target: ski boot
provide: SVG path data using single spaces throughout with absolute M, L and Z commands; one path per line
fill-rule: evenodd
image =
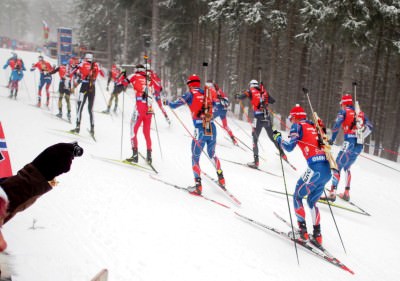
M 117 109 L 118 109 L 117 105 L 115 105 L 113 111 L 115 113 L 117 113 Z
M 306 222 L 298 222 L 299 231 L 299 235 L 298 239 L 299 239 L 305 242 L 309 240 L 309 236 L 307 231 Z
M 220 186 L 225 187 L 225 181 L 222 170 L 217 170 L 218 182 Z
M 164 115 L 166 120 L 169 125 L 171 125 L 171 122 L 168 116 L 166 115 Z
M 345 192 L 344 193 L 340 193 L 339 196 L 342 199 L 346 201 L 350 201 L 350 197 L 349 193 L 350 187 L 346 187 L 345 190 Z
M 322 245 L 322 240 L 321 229 L 320 224 L 313 226 L 313 234 L 311 240 L 312 243 L 316 245 L 317 245 L 317 247 Z
M 147 150 L 147 154 L 146 161 L 149 162 L 147 163 L 151 165 L 152 163 L 152 150 Z
M 195 186 L 188 187 L 188 190 L 190 194 L 197 195 L 201 195 L 202 191 L 202 189 L 201 178 L 195 178 Z
M 77 127 L 74 129 L 70 130 L 71 133 L 79 134 L 80 130 L 80 126 L 78 124 Z
M 247 165 L 252 168 L 257 169 L 259 166 L 259 157 L 258 155 L 254 155 L 254 162 L 248 163 Z
M 91 128 L 89 132 L 92 137 L 94 137 L 94 126 L 91 126 Z
M 233 136 L 234 135 L 230 136 L 234 145 L 238 145 L 238 143 L 235 137 Z
M 327 191 L 326 196 L 321 196 L 320 199 L 322 200 L 334 202 L 336 199 L 336 187 L 332 185 L 330 191 Z
M 109 114 L 110 112 L 110 106 L 108 106 L 106 110 L 102 111 L 102 113 Z
M 56 117 L 61 118 L 62 118 L 62 111 L 58 111 L 60 112 L 56 115 Z
M 67 118 L 70 123 L 71 121 L 71 114 L 69 110 L 67 113 Z
M 126 161 L 136 163 L 138 163 L 138 149 L 136 148 L 134 148 L 132 149 L 133 153 L 131 157 L 126 159 Z

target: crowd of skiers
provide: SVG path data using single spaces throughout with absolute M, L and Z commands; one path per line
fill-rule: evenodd
M 290 130 L 288 140 L 283 140 L 281 132 L 274 130 L 269 106 L 277 101 L 270 95 L 261 82 L 252 79 L 244 93 L 234 95 L 235 101 L 249 99 L 253 113 L 252 134 L 254 161 L 247 165 L 258 170 L 260 162 L 258 143 L 260 134 L 263 128 L 276 147 L 280 156 L 287 161 L 285 151 L 290 152 L 298 145 L 309 167 L 298 180 L 294 192 L 293 202 L 300 232 L 299 239 L 312 239 L 322 245 L 320 217 L 317 201 L 321 199 L 335 201 L 341 170 L 344 170 L 346 177 L 345 191 L 339 195 L 345 200 L 350 201 L 351 167 L 363 149 L 363 140 L 372 130 L 372 126 L 367 117 L 355 108 L 355 101 L 350 93 L 345 93 L 340 100 L 341 107 L 332 130 L 332 137 L 324 142 L 325 135 L 317 128 L 324 127 L 322 123 L 309 120 L 302 106 L 296 105 L 289 111 L 289 119 L 292 124 Z M 200 157 L 204 148 L 215 167 L 219 185 L 225 186 L 225 180 L 220 161 L 216 154 L 216 139 L 217 133 L 216 118 L 220 118 L 222 122 L 221 126 L 231 138 L 233 145 L 238 145 L 238 140 L 228 126 L 226 117 L 229 106 L 228 95 L 213 81 L 204 81 L 203 86 L 200 76 L 193 74 L 186 79 L 187 91 L 175 100 L 165 100 L 164 104 L 172 110 L 187 105 L 191 113 L 194 129 L 191 145 L 194 185 L 189 191 L 195 195 L 202 195 Z M 169 124 L 170 120 L 161 98 L 163 88 L 161 79 L 147 61 L 145 63 L 136 65 L 135 73 L 128 75 L 125 69 L 113 65 L 108 73 L 107 91 L 112 81 L 113 87 L 106 109 L 102 112 L 109 114 L 114 100 L 113 112 L 117 111 L 119 94 L 124 93 L 130 84 L 133 88 L 136 102 L 131 121 L 131 142 L 132 154 L 126 161 L 137 163 L 139 147 L 137 135 L 140 127 L 142 126 L 147 149 L 146 162 L 152 166 L 152 143 L 150 129 L 154 113 L 153 104 L 154 99 Z M 81 61 L 73 58 L 55 68 L 40 55 L 38 62 L 32 65 L 31 71 L 40 70 L 40 81 L 38 89 L 38 107 L 42 104 L 42 88 L 46 86 L 46 104 L 49 105 L 49 87 L 52 81 L 52 75 L 58 72 L 60 79 L 59 89 L 58 116 L 62 116 L 62 100 L 65 99 L 67 104 L 67 118 L 71 119 L 70 95 L 79 84 L 80 88 L 77 98 L 76 127 L 70 131 L 79 134 L 83 108 L 87 100 L 90 119 L 90 132 L 94 137 L 94 127 L 93 108 L 95 96 L 95 83 L 98 75 L 105 76 L 101 67 L 94 59 L 92 54 L 87 53 Z M 12 90 L 10 96 L 16 98 L 18 90 L 18 83 L 22 78 L 25 67 L 22 61 L 15 53 L 2 68 L 6 69 L 9 65 L 12 70 L 8 87 Z M 344 142 L 336 159 L 337 167 L 333 168 L 327 157 L 328 147 L 334 143 L 341 127 L 344 133 Z M 305 196 L 311 214 L 313 225 L 313 233 L 309 236 L 306 224 L 303 200 Z M 331 189 L 326 198 L 322 196 L 325 186 L 331 180 Z M 2 198 L 7 202 L 7 196 L 3 197 L 0 188 L 0 204 Z M 8 212 L 3 210 L 2 216 Z

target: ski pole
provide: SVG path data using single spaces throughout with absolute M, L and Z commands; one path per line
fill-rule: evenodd
M 204 153 L 204 154 L 208 160 L 212 163 L 215 168 L 217 169 L 215 162 L 212 161 L 210 157 L 206 154 L 204 150 L 199 143 L 195 138 L 193 135 L 186 126 L 181 119 L 173 109 L 171 107 L 171 112 L 173 113 L 180 123 L 184 128 L 189 135 L 199 148 L 201 148 L 201 152 Z
M 120 159 L 122 159 L 123 142 L 123 132 L 124 116 L 124 110 L 125 106 L 124 104 L 126 91 L 124 90 L 122 93 L 123 97 L 122 98 L 122 113 L 121 130 L 121 138 L 120 155 Z
M 287 129 L 289 129 L 291 128 L 286 125 L 286 122 L 283 121 L 273 110 L 268 107 L 267 106 L 268 111 L 275 117 L 273 118 L 277 118 L 282 125 Z
M 247 148 L 251 151 L 252 151 L 252 149 L 236 136 L 235 135 L 235 139 L 236 139 L 241 143 Z M 218 122 L 215 120 L 213 121 L 221 128 L 225 130 L 223 131 L 226 131 L 222 125 Z
M 313 114 L 314 122 L 319 136 L 323 143 L 323 147 L 322 149 L 324 150 L 329 163 L 332 171 L 333 170 L 339 173 L 336 162 L 332 157 L 329 144 L 327 143 L 327 139 L 318 121 L 319 118 L 316 113 L 313 109 L 309 96 L 308 89 L 304 88 L 303 87 L 303 91 L 306 96 L 307 99 L 311 110 Z M 332 217 L 338 234 L 343 248 L 346 254 L 346 250 L 335 218 L 330 204 L 328 200 L 327 200 L 330 212 Z M 325 188 L 323 191 L 326 199 L 328 197 L 326 193 Z
M 293 238 L 295 250 L 296 255 L 298 264 L 299 266 L 299 261 L 297 245 L 296 241 L 294 237 L 294 233 L 295 233 L 293 224 L 292 219 L 292 217 L 290 205 L 289 198 L 286 181 L 284 169 L 283 165 L 282 154 L 283 150 L 279 150 L 281 168 L 283 177 L 285 192 L 286 197 L 287 201 L 288 210 L 290 219 L 291 229 L 292 227 Z
M 374 147 L 379 150 L 380 150 L 396 155 L 400 155 L 400 153 L 392 150 L 387 149 L 381 146 L 378 147 L 378 146 L 368 143 L 365 143 L 363 144 L 371 147 Z
M 249 132 L 247 131 L 240 126 L 235 120 L 235 118 L 236 118 L 234 114 L 231 110 L 227 111 L 230 112 L 232 116 L 231 115 L 231 119 L 236 126 L 248 136 L 251 138 L 251 135 L 247 133 Z
M 161 142 L 160 140 L 158 128 L 156 119 L 156 115 L 154 111 L 153 111 L 152 115 L 154 116 L 154 121 L 156 129 L 157 138 L 159 146 L 160 151 L 161 159 L 163 159 L 162 149 L 161 146 Z
M 373 159 L 364 155 L 365 154 L 360 154 L 361 157 L 365 158 L 374 162 L 378 164 L 382 165 L 395 171 L 400 172 L 400 170 L 397 169 L 383 163 Z
M 25 87 L 28 94 L 29 103 L 31 103 L 31 95 L 29 89 L 26 84 L 25 80 L 23 79 L 22 79 L 24 84 L 24 88 Z
M 255 133 L 255 128 L 252 123 L 249 116 L 248 115 L 245 111 L 244 106 L 242 101 L 240 100 L 239 102 L 247 121 L 251 126 L 252 128 L 252 135 L 256 134 Z M 264 148 L 260 142 L 259 143 L 260 146 L 262 151 L 265 151 Z
M 100 81 L 96 80 L 96 81 L 101 92 L 105 103 L 107 107 L 108 102 L 107 104 L 107 99 L 106 98 L 102 87 L 101 86 Z

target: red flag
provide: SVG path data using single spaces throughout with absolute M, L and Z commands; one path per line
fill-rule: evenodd
M 6 143 L 4 134 L 2 126 L 0 121 L 0 178 L 12 176 L 12 170 L 9 156 Z
M 50 33 L 49 27 L 46 21 L 42 20 L 43 26 L 44 38 L 46 42 L 47 42 L 49 35 L 49 31 Z

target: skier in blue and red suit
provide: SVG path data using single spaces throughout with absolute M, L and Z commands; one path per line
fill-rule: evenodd
M 9 58 L 5 64 L 4 63 L 3 69 L 5 69 L 9 66 L 11 70 L 11 72 L 8 85 L 7 87 L 9 88 L 11 87 L 12 77 L 14 69 L 19 67 L 20 70 L 24 71 L 26 70 L 24 64 L 23 60 L 15 53 L 12 53 L 12 57 Z
M 338 195 L 346 201 L 350 201 L 349 189 L 350 191 L 351 175 L 350 168 L 357 158 L 363 149 L 363 139 L 369 135 L 372 131 L 373 127 L 362 111 L 358 115 L 362 132 L 362 140 L 357 141 L 356 130 L 357 130 L 356 115 L 352 97 L 349 93 L 345 93 L 342 97 L 341 102 L 341 109 L 338 113 L 335 123 L 332 129 L 333 133 L 330 142 L 332 145 L 338 134 L 341 126 L 343 128 L 344 136 L 344 141 L 341 149 L 336 159 L 338 167 L 338 171 L 333 174 L 332 181 L 332 186 L 328 196 L 329 200 L 334 201 L 336 197 L 336 192 L 340 179 L 340 173 L 342 169 L 345 171 L 346 177 L 345 192 Z
M 237 145 L 237 141 L 227 123 L 227 119 L 226 117 L 229 104 L 229 100 L 227 96 L 222 90 L 216 83 L 212 83 L 212 81 L 208 81 L 206 84 L 207 86 L 211 91 L 214 104 L 213 111 L 214 119 L 218 117 L 221 119 L 222 123 L 222 127 L 228 134 L 232 140 L 233 144 Z
M 300 239 L 307 241 L 309 237 L 306 226 L 305 213 L 304 207 L 302 201 L 305 196 L 307 196 L 307 203 L 310 209 L 313 223 L 313 237 L 314 241 L 322 245 L 322 240 L 320 224 L 320 212 L 316 205 L 324 189 L 326 183 L 330 180 L 331 176 L 330 166 L 325 154 L 324 150 L 320 148 L 318 134 L 314 124 L 310 121 L 306 119 L 306 114 L 304 110 L 301 106 L 297 105 L 291 109 L 289 117 L 292 124 L 289 135 L 290 141 L 282 141 L 281 133 L 275 130 L 273 136 L 276 142 L 284 149 L 290 152 L 298 145 L 307 161 L 308 167 L 304 174 L 300 178 L 297 182 L 293 198 L 294 206 L 300 232 Z
M 37 63 L 33 64 L 31 69 L 29 71 L 33 71 L 37 68 L 40 72 L 40 82 L 38 88 L 38 101 L 37 106 L 41 108 L 41 92 L 44 85 L 46 84 L 46 98 L 47 96 L 46 104 L 47 108 L 49 106 L 50 96 L 50 94 L 49 89 L 52 82 L 52 77 L 50 73 L 53 69 L 53 68 L 49 62 L 44 60 L 43 56 L 38 57 L 39 61 Z
M 190 90 L 175 101 L 169 103 L 169 106 L 174 109 L 183 105 L 187 104 L 190 108 L 195 129 L 194 137 L 191 145 L 192 157 L 192 167 L 195 181 L 195 185 L 189 192 L 196 195 L 201 195 L 202 191 L 201 176 L 201 169 L 199 163 L 200 157 L 205 144 L 207 144 L 207 152 L 210 158 L 214 160 L 215 165 L 217 172 L 219 184 L 223 186 L 225 185 L 225 181 L 219 160 L 215 153 L 217 133 L 212 114 L 212 98 L 210 94 L 207 98 L 204 90 L 200 88 L 200 77 L 194 74 L 188 77 L 187 84 Z M 210 126 L 205 128 L 203 124 L 208 121 Z M 210 107 L 205 112 L 205 104 L 210 105 Z

